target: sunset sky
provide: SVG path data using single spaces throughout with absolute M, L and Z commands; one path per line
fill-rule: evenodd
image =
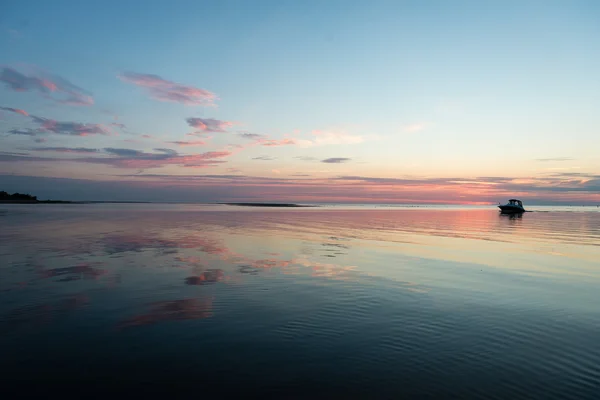
M 355 202 L 384 203 L 496 203 L 515 196 L 529 203 L 599 204 L 600 196 L 600 1 L 181 1 L 36 1 L 6 2 L 0 12 L 0 190 L 27 192 L 46 198 L 82 200 Z

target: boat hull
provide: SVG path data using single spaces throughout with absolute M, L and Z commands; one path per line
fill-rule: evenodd
M 500 208 L 501 213 L 508 214 L 514 214 L 521 213 L 525 212 L 525 209 L 517 206 L 507 205 L 501 205 L 497 206 Z

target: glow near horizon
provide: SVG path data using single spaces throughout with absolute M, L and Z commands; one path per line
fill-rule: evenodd
M 505 2 L 493 5 L 476 2 L 255 2 L 179 2 L 175 8 L 164 2 L 146 2 L 144 7 L 108 1 L 101 6 L 68 1 L 37 2 L 35 7 L 11 4 L 0 23 L 0 133 L 0 174 L 30 176 L 121 182 L 134 198 L 136 188 L 159 188 L 167 201 L 173 185 L 201 199 L 214 197 L 216 186 L 230 189 L 223 199 L 343 201 L 500 201 L 512 195 L 535 199 L 594 203 L 600 201 L 600 136 L 600 115 L 600 53 L 593 50 L 600 37 L 600 5 L 588 2 Z M 65 153 L 82 147 L 99 152 Z M 141 152 L 109 152 L 101 149 L 129 149 Z M 171 157 L 159 148 L 178 151 Z M 257 134 L 261 137 L 240 137 L 240 133 Z M 216 175 L 244 175 L 219 179 Z M 184 181 L 178 175 L 195 175 Z

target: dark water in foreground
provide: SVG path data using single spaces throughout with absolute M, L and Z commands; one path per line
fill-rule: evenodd
M 274 210 L 211 206 L 149 205 L 0 205 L 0 357 L 2 398 L 30 394 L 84 397 L 158 394 L 191 398 L 223 397 L 230 394 L 246 397 L 311 398 L 479 398 L 502 399 L 600 399 L 600 212 L 531 212 L 519 218 L 500 216 L 494 209 L 328 210 L 310 209 Z

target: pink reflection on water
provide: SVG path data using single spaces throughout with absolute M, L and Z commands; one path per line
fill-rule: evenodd
M 215 255 L 226 254 L 228 250 L 219 240 L 199 236 L 189 235 L 182 237 L 165 239 L 148 235 L 141 235 L 127 234 L 125 235 L 117 235 L 109 236 L 103 239 L 105 248 L 107 253 L 113 254 L 131 251 L 138 252 L 147 249 L 175 249 L 179 248 L 186 249 L 198 249 L 206 253 Z
M 185 279 L 185 283 L 189 285 L 203 285 L 215 283 L 219 282 L 223 280 L 225 276 L 224 271 L 220 269 L 210 269 L 203 272 L 196 276 L 190 276 Z
M 42 269 L 39 272 L 42 278 L 50 278 L 64 276 L 61 281 L 77 280 L 82 278 L 85 279 L 97 279 L 102 276 L 108 274 L 106 270 L 93 267 L 93 265 L 102 265 L 102 263 L 81 263 L 72 267 L 55 268 L 46 270 Z
M 202 299 L 194 298 L 188 298 L 186 299 L 154 302 L 149 304 L 151 310 L 146 313 L 136 315 L 121 322 L 118 326 L 119 329 L 154 324 L 162 322 L 201 319 L 212 317 L 213 298 Z

